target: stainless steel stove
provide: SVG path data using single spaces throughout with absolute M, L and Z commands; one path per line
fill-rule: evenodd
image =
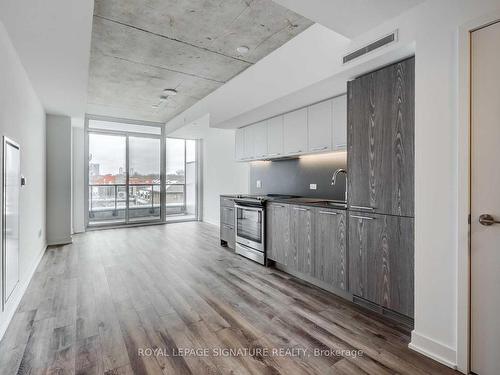
M 286 199 L 293 198 L 296 196 L 276 194 L 271 194 L 262 196 L 254 195 L 241 195 L 234 198 L 236 211 L 235 220 L 236 248 L 236 253 L 255 261 L 264 265 L 266 260 L 265 233 L 265 206 L 267 201 L 275 199 Z

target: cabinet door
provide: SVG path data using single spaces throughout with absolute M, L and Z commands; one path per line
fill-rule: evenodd
M 349 288 L 351 293 L 389 309 L 413 318 L 414 302 L 414 252 L 413 248 L 414 236 L 414 224 L 412 218 L 371 214 L 360 214 L 349 212 Z
M 268 124 L 266 120 L 251 126 L 254 128 L 254 138 L 253 136 L 254 144 L 254 157 L 257 159 L 262 159 L 267 157 L 268 153 L 268 139 L 267 128 Z
M 307 120 L 308 126 L 308 152 L 318 152 L 331 150 L 332 146 L 333 114 L 333 103 L 331 99 L 308 107 L 308 116 Z
M 244 128 L 239 128 L 241 129 L 236 129 L 235 136 L 235 159 L 239 161 L 243 160 L 245 156 L 245 140 L 244 135 L 245 137 L 245 132 Z
M 303 108 L 286 114 L 284 116 L 284 153 L 289 155 L 300 154 L 306 152 L 308 143 L 307 140 L 308 135 L 307 124 L 307 108 Z
M 342 290 L 346 290 L 347 286 L 347 263 L 346 240 L 346 211 L 323 209 L 319 208 L 315 210 L 315 237 L 313 257 L 313 276 L 318 279 L 335 287 Z
M 304 274 L 312 275 L 312 271 L 313 231 L 313 209 L 308 207 L 296 206 L 292 205 L 290 208 L 290 241 L 289 250 L 287 258 L 287 266 Z
M 332 149 L 335 151 L 345 150 L 347 146 L 347 95 L 343 95 L 333 99 L 333 134 Z
M 244 129 L 244 156 L 245 160 L 249 160 L 254 158 L 254 127 L 252 126 L 248 126 L 242 129 Z
M 414 213 L 414 60 L 413 58 L 368 74 L 348 83 L 348 137 L 349 205 L 366 207 L 373 212 L 413 217 Z
M 278 157 L 282 155 L 284 151 L 283 150 L 283 140 L 284 134 L 283 127 L 284 115 L 272 118 L 268 120 L 268 157 Z
M 290 231 L 289 230 L 289 205 L 271 203 L 266 207 L 267 223 L 266 231 L 267 241 L 266 245 L 267 247 L 267 256 L 268 258 L 284 265 L 287 265 L 287 261 Z

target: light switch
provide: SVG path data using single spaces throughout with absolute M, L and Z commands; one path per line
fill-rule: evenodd
M 310 190 L 316 190 L 317 188 L 317 184 L 310 184 Z
M 261 180 L 257 180 L 256 183 L 256 188 L 262 188 L 262 185 Z

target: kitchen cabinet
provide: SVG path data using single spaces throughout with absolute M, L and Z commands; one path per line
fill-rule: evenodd
M 287 264 L 288 251 L 290 231 L 289 230 L 290 210 L 290 206 L 286 204 L 270 203 L 266 209 L 267 226 L 266 229 L 266 240 L 267 258 L 275 261 L 284 265 Z
M 414 301 L 414 251 L 413 247 L 414 235 L 414 218 L 374 214 L 357 213 L 349 212 L 349 291 L 354 295 L 406 316 L 413 317 Z
M 378 213 L 414 217 L 414 57 L 403 61 L 362 76 L 348 83 L 348 143 L 347 164 L 349 173 L 348 186 L 350 208 L 364 210 Z
M 290 205 L 290 228 L 289 250 L 287 256 L 287 261 L 286 265 L 292 269 L 307 275 L 312 275 L 312 261 L 314 241 L 313 223 L 314 217 L 313 208 L 304 206 Z
M 235 221 L 235 213 L 234 200 L 229 197 L 225 196 L 220 196 L 220 236 L 221 244 L 235 250 L 235 231 L 234 227 Z
M 244 133 L 244 159 L 246 160 L 250 160 L 254 158 L 255 156 L 254 150 L 255 142 L 255 128 L 252 126 L 248 126 L 244 128 L 243 127 Z
M 315 208 L 315 215 L 314 228 L 315 238 L 314 243 L 312 276 L 333 287 L 342 290 L 347 290 L 347 270 L 348 266 L 347 261 L 346 230 L 347 226 L 346 211 L 321 208 Z
M 328 101 L 321 102 L 308 107 L 307 123 L 308 133 L 308 152 L 324 152 L 332 149 L 333 133 L 333 100 L 326 100 Z
M 267 122 L 267 129 L 268 153 L 268 157 L 278 157 L 283 155 L 283 139 L 284 135 L 283 126 L 284 116 L 282 115 L 269 119 Z
M 284 155 L 295 155 L 307 152 L 308 146 L 307 109 L 308 108 L 303 108 L 284 115 L 284 138 L 283 142 L 284 146 Z
M 254 143 L 253 150 L 254 158 L 259 159 L 266 158 L 268 155 L 268 124 L 267 120 L 250 126 L 253 128 L 253 139 Z
M 245 140 L 244 135 L 245 137 L 245 132 L 244 128 L 238 128 L 240 129 L 236 129 L 235 136 L 235 160 L 240 161 L 244 160 L 245 156 L 245 148 L 244 150 L 245 144 Z
M 342 95 L 332 99 L 333 113 L 333 127 L 332 134 L 333 132 L 332 151 L 339 151 L 346 150 L 347 146 L 347 95 Z

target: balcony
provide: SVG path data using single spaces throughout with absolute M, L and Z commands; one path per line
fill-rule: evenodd
M 98 225 L 121 224 L 128 221 L 130 223 L 144 221 L 148 221 L 161 220 L 161 184 L 139 184 L 129 185 L 128 209 L 127 206 L 127 184 L 91 184 L 89 187 L 89 225 Z M 175 183 L 175 184 L 165 184 L 165 213 L 167 221 L 173 218 L 183 219 L 184 218 L 194 218 L 194 212 L 190 212 L 190 206 L 186 201 L 186 184 Z

